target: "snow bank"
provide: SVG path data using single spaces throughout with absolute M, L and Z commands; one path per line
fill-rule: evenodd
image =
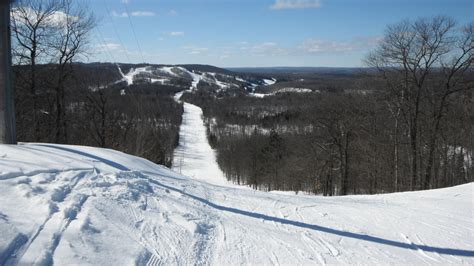
M 164 167 L 156 165 L 144 159 L 105 149 L 37 143 L 12 146 L 0 144 L 0 265 L 58 264 L 117 265 L 131 264 L 146 265 L 165 264 L 179 265 L 288 264 L 435 264 L 474 265 L 473 184 L 429 191 L 367 196 L 325 197 L 268 193 L 235 187 L 220 186 L 182 176 Z

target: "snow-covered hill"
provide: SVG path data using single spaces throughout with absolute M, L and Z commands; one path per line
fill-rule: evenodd
M 174 86 L 180 87 L 184 84 L 190 84 L 189 89 L 195 90 L 200 82 L 209 86 L 217 88 L 217 90 L 236 89 L 242 88 L 248 90 L 254 89 L 259 86 L 265 86 L 274 84 L 276 80 L 271 80 L 263 78 L 251 78 L 228 71 L 214 67 L 207 66 L 207 68 L 194 65 L 177 66 L 148 65 L 137 67 L 133 66 L 127 71 L 123 71 L 121 66 L 117 65 L 122 78 L 116 83 L 124 82 L 129 86 L 134 84 L 145 83 Z
M 439 190 L 368 196 L 331 197 L 283 195 L 233 187 L 213 185 L 204 181 L 190 179 L 143 159 L 111 150 L 87 147 L 44 144 L 24 144 L 15 146 L 0 145 L 0 265 L 67 264 L 124 265 L 136 263 L 140 265 L 199 264 L 225 265 L 244 264 L 431 264 L 474 265 L 473 183 Z

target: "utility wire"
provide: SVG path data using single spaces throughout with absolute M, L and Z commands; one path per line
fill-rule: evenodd
M 125 52 L 125 56 L 126 56 L 128 62 L 131 63 L 131 61 L 129 57 L 127 48 L 125 46 L 123 41 L 118 32 L 115 22 L 110 14 L 111 11 L 108 4 L 106 0 L 103 0 L 104 5 L 106 9 L 107 16 L 109 19 L 111 23 L 114 30 L 114 32 L 120 44 L 123 48 Z
M 134 36 L 136 42 L 139 50 L 139 52 L 141 56 L 142 62 L 145 63 L 145 61 L 141 47 L 136 34 L 135 28 L 132 21 L 130 12 L 129 12 L 128 8 L 128 4 L 126 3 L 124 3 L 127 16 L 128 19 Z
M 106 43 L 102 33 L 99 28 L 100 27 L 97 27 L 95 28 L 98 34 L 99 40 L 102 44 L 104 51 L 105 49 L 105 53 L 111 60 L 111 62 L 116 62 L 115 58 L 114 57 Z

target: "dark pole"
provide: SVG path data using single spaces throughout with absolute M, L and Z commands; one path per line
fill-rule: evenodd
M 15 114 L 14 109 L 14 98 L 11 77 L 11 44 L 10 21 L 10 2 L 14 2 L 9 0 L 0 0 L 0 143 L 7 144 L 16 144 Z

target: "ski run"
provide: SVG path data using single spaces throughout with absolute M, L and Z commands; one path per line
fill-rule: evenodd
M 316 265 L 347 264 L 474 265 L 474 183 L 444 189 L 376 195 L 329 197 L 260 192 L 228 183 L 216 162 L 216 155 L 208 144 L 201 108 L 184 102 L 183 123 L 180 130 L 180 142 L 175 152 L 173 171 L 141 158 L 106 149 L 78 146 L 32 143 L 0 146 L 0 265 L 67 265 L 76 264 L 99 265 L 251 265 Z M 126 77 L 127 83 L 133 82 L 133 77 Z M 179 101 L 181 93 L 174 98 Z
M 14 146 L 0 144 L 0 265 L 90 264 L 99 265 L 163 265 L 308 264 L 435 264 L 470 265 L 474 264 L 473 183 L 439 190 L 366 196 L 327 197 L 268 193 L 232 186 L 215 185 L 204 180 L 189 178 L 143 159 L 111 150 L 87 147 L 46 144 L 22 144 Z

